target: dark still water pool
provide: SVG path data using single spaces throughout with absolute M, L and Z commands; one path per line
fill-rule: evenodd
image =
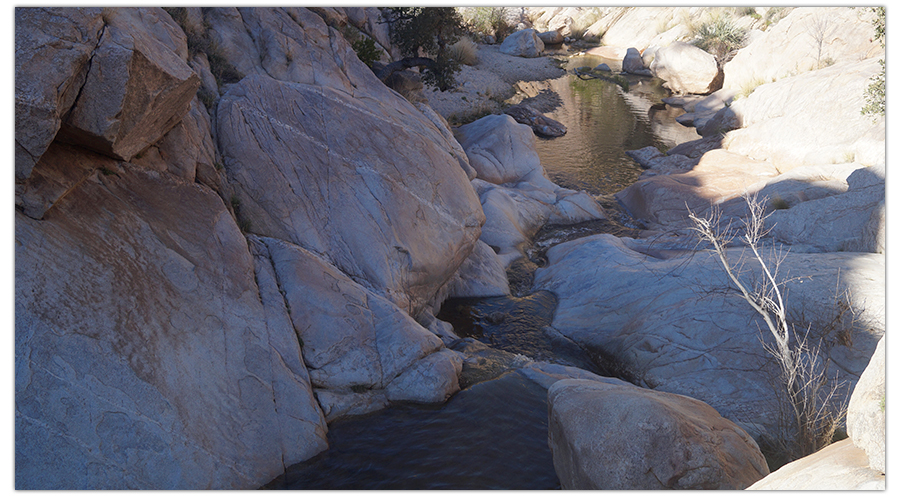
M 351 489 L 518 489 L 535 490 L 560 488 L 547 441 L 547 411 L 546 390 L 518 373 L 512 372 L 496 379 L 477 384 L 458 393 L 441 407 L 396 406 L 363 417 L 334 422 L 329 428 L 330 450 L 309 461 L 290 467 L 286 473 L 266 487 L 272 489 L 310 489 L 314 490 Z

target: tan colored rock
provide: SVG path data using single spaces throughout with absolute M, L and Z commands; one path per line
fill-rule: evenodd
M 682 42 L 676 42 L 657 50 L 650 69 L 654 75 L 664 80 L 666 87 L 679 94 L 708 94 L 721 88 L 721 81 L 717 81 L 719 73 L 715 57 L 695 46 Z
M 773 166 L 722 150 L 717 148 L 706 153 L 692 170 L 684 173 L 669 175 L 661 175 L 641 180 L 616 194 L 616 198 L 636 217 L 653 223 L 664 224 L 683 224 L 687 218 L 688 208 L 700 214 L 714 204 L 720 204 L 730 199 L 740 197 L 748 187 L 761 181 L 775 177 L 779 173 Z
M 537 57 L 541 55 L 544 49 L 544 44 L 538 36 L 534 29 L 525 29 L 516 32 L 506 37 L 503 41 L 499 49 L 502 53 L 515 56 L 530 58 Z
M 818 452 L 788 464 L 747 488 L 749 490 L 885 490 L 885 475 L 869 468 L 865 452 L 859 448 L 849 439 L 832 444 Z
M 77 187 L 96 171 L 101 170 L 105 176 L 118 171 L 118 162 L 107 157 L 87 152 L 79 148 L 53 142 L 35 166 L 30 176 L 23 185 L 17 185 L 17 196 L 16 205 L 22 207 L 24 214 L 34 219 L 41 219 L 54 204 Z
M 557 474 L 564 489 L 743 489 L 769 473 L 766 462 L 752 438 L 737 425 L 723 418 L 709 405 L 691 398 L 643 389 L 625 384 L 609 384 L 592 380 L 564 380 L 554 384 L 548 391 L 550 444 Z
M 883 50 L 874 36 L 874 29 L 871 22 L 874 16 L 869 9 L 848 7 L 796 7 L 786 17 L 759 34 L 746 47 L 742 48 L 724 68 L 725 78 L 723 87 L 739 91 L 763 83 L 768 83 L 833 64 L 854 63 L 867 58 L 879 57 Z
M 100 8 L 46 8 L 20 7 L 15 9 L 15 117 L 15 173 L 17 182 L 28 178 L 33 167 L 44 153 L 57 134 L 63 117 L 72 106 L 84 82 L 92 52 L 97 44 L 103 24 Z
M 107 19 L 108 25 L 92 58 L 91 65 L 84 86 L 61 131 L 61 139 L 119 159 L 128 160 L 155 142 L 178 123 L 189 110 L 190 104 L 200 84 L 199 78 L 184 61 L 187 51 L 183 32 L 161 8 L 108 9 Z
M 285 464 L 310 458 L 327 448 L 324 419 L 312 394 L 298 344 L 273 277 L 266 277 L 220 198 L 209 189 L 155 172 L 129 167 L 112 175 L 96 174 L 57 202 L 40 222 L 16 212 L 16 485 L 23 489 L 195 489 L 256 488 L 284 472 Z
M 883 337 L 879 342 L 870 362 L 866 369 L 861 376 L 850 399 L 847 417 L 847 432 L 854 445 L 865 451 L 868 458 L 868 467 L 882 473 L 886 472 L 885 463 L 886 441 L 886 395 L 885 388 L 886 378 L 885 365 L 886 361 L 885 352 L 885 342 Z
M 870 83 L 870 78 L 881 70 L 881 65 L 874 59 L 841 63 L 820 70 L 808 72 L 757 87 L 749 97 L 735 101 L 731 108 L 741 121 L 743 127 L 728 133 L 723 144 L 729 151 L 760 160 L 767 160 L 783 171 L 802 165 L 857 162 L 867 166 L 881 164 L 885 162 L 885 124 L 883 119 L 862 115 L 860 111 L 865 105 L 865 91 Z

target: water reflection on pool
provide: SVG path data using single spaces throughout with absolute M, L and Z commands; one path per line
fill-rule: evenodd
M 622 75 L 629 84 L 628 92 L 615 83 L 600 79 L 583 80 L 571 74 L 549 82 L 550 89 L 560 96 L 562 104 L 546 115 L 563 123 L 568 129 L 567 135 L 558 138 L 537 140 L 536 148 L 549 177 L 563 187 L 584 190 L 596 195 L 611 195 L 634 183 L 643 169 L 624 152 L 652 145 L 664 151 L 680 143 L 700 138 L 693 129 L 678 124 L 675 119 L 682 111 L 661 106 L 663 98 L 669 94 L 658 79 L 628 75 Z M 615 62 L 592 56 L 579 56 L 570 59 L 567 66 L 570 72 L 579 67 L 594 67 L 604 61 L 616 71 Z

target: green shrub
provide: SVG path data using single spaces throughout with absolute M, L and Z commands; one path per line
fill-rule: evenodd
M 885 114 L 886 89 L 885 72 L 885 59 L 878 60 L 881 66 L 880 73 L 871 78 L 869 87 L 865 91 L 866 104 L 860 112 L 864 115 L 873 115 L 874 119 Z M 882 47 L 884 47 L 885 25 L 885 7 L 873 7 L 872 9 L 876 15 L 876 19 L 872 21 L 875 28 L 875 39 L 881 42 Z
M 366 37 L 361 37 L 351 42 L 351 46 L 356 53 L 359 59 L 365 64 L 371 68 L 375 62 L 380 60 L 384 52 L 378 47 L 373 39 Z
M 746 33 L 744 30 L 735 26 L 730 17 L 722 15 L 702 24 L 697 30 L 696 39 L 693 44 L 715 56 L 720 62 L 725 60 L 730 53 L 742 47 Z
M 448 7 L 399 7 L 390 9 L 388 16 L 392 42 L 398 47 L 405 58 L 418 58 L 422 51 L 432 60 L 425 68 L 422 74 L 423 82 L 436 87 L 443 91 L 447 90 L 455 85 L 455 75 L 459 70 L 459 63 L 448 56 L 447 47 L 457 42 L 464 31 L 463 20 L 456 8 Z
M 464 25 L 469 32 L 476 33 L 480 33 L 494 36 L 497 41 L 501 41 L 512 32 L 513 27 L 506 23 L 504 16 L 506 12 L 506 7 L 476 7 L 467 10 L 464 18 L 463 16 Z
M 204 87 L 200 87 L 197 91 L 197 95 L 200 100 L 208 110 L 212 110 L 215 104 L 217 97 L 216 93 Z

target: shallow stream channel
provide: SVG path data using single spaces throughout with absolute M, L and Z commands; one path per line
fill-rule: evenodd
M 531 490 L 560 488 L 548 442 L 547 389 L 533 381 L 519 368 L 532 360 L 577 367 L 606 376 L 614 376 L 601 360 L 590 356 L 566 339 L 547 334 L 558 302 L 551 292 L 531 289 L 534 270 L 544 264 L 544 252 L 555 244 L 598 233 L 632 235 L 635 230 L 621 218 L 608 221 L 594 221 L 573 226 L 545 226 L 535 238 L 528 256 L 509 270 L 512 296 L 446 300 L 437 318 L 451 323 L 460 340 L 450 347 L 468 355 L 476 350 L 482 355 L 478 364 L 466 363 L 460 380 L 461 390 L 442 405 L 396 405 L 368 415 L 337 420 L 329 424 L 329 450 L 308 461 L 293 466 L 265 488 L 272 489 L 352 490 L 405 489 Z M 550 179 L 564 187 L 586 191 L 596 196 L 606 210 L 616 212 L 612 195 L 636 181 L 642 170 L 624 151 L 650 146 L 665 148 L 690 139 L 693 131 L 678 124 L 660 105 L 667 92 L 652 78 L 627 76 L 628 88 L 604 79 L 580 79 L 572 70 L 605 62 L 616 71 L 614 64 L 596 57 L 570 57 L 567 76 L 547 82 L 539 92 L 553 97 L 556 107 L 545 114 L 563 123 L 569 129 L 564 137 L 538 140 L 537 149 Z

